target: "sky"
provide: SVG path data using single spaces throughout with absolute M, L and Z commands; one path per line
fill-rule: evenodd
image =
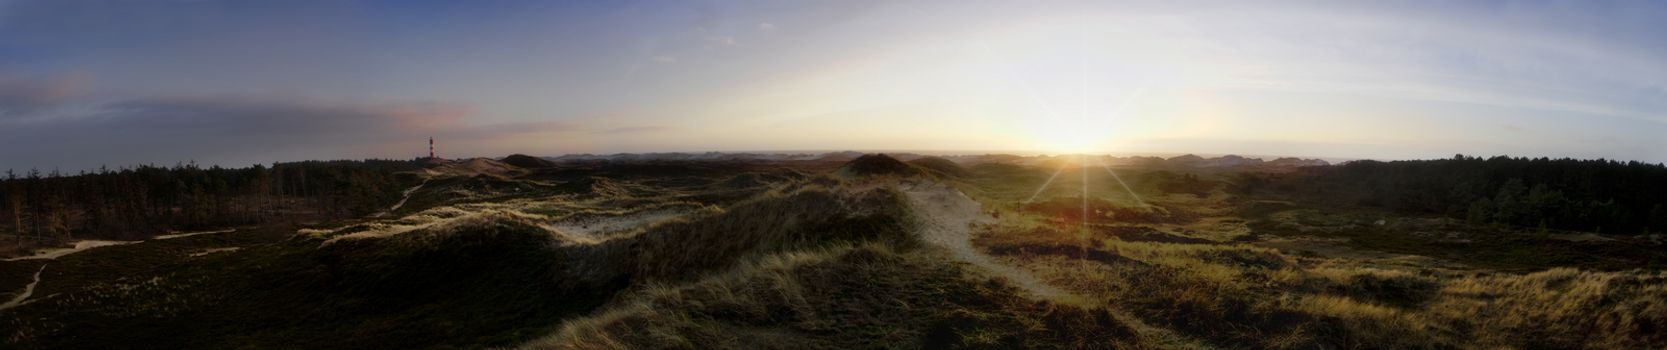
M 1667 3 L 1654 1 L 1090 1 L 702 1 L 0 0 L 0 168 L 69 170 L 183 162 L 236 166 L 308 159 L 412 158 L 426 155 L 427 138 L 436 137 L 441 157 L 637 152 L 872 150 L 1248 154 L 1387 159 L 1444 158 L 1454 154 L 1667 161 L 1667 20 Z

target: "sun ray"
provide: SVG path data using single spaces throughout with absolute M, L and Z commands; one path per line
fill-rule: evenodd
M 1081 184 L 1081 207 L 1082 223 L 1085 228 L 1088 225 L 1089 201 L 1088 202 L 1089 192 L 1089 186 L 1087 166 L 1087 156 L 1084 154 L 1079 162 L 1080 166 L 1079 171 L 1082 177 Z
M 1149 76 L 1141 79 L 1135 91 L 1125 96 L 1107 116 L 1110 117 L 1119 117 L 1125 109 L 1145 93 L 1151 81 L 1151 77 Z
M 1080 171 L 1082 177 L 1081 182 L 1081 206 L 1082 224 L 1085 229 L 1088 225 L 1089 213 L 1089 184 L 1087 166 L 1087 156 L 1083 154 L 1080 164 L 1079 173 Z
M 1144 207 L 1148 206 L 1140 196 L 1116 174 L 1114 170 L 1102 160 L 1100 163 L 1101 167 L 1109 173 L 1117 183 L 1129 193 L 1131 197 L 1136 200 L 1138 204 Z
M 1029 198 L 1024 201 L 1024 203 L 1029 203 L 1034 201 L 1045 189 L 1049 187 L 1054 180 L 1058 177 L 1068 164 L 1062 164 Z
M 1083 269 L 1087 269 L 1087 260 L 1089 240 L 1089 190 L 1087 155 L 1082 155 L 1079 161 L 1079 171 L 1082 177 L 1081 182 L 1081 213 L 1082 223 L 1077 233 L 1080 251 L 1079 260 L 1079 264 Z

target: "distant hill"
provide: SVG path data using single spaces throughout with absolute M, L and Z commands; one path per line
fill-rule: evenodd
M 913 176 L 925 175 L 926 171 L 918 167 L 905 163 L 885 154 L 869 154 L 860 156 L 846 163 L 835 173 L 842 176 L 855 177 L 890 176 L 908 177 Z
M 1304 166 L 1323 166 L 1330 165 L 1330 163 L 1319 159 L 1303 159 L 1291 157 L 1281 157 L 1267 163 L 1267 164 L 1277 166 L 1301 167 Z
M 576 179 L 562 183 L 556 186 L 557 190 L 563 193 L 590 196 L 619 196 L 628 195 L 630 191 L 613 180 L 607 178 L 590 176 Z
M 668 153 L 623 153 L 599 155 L 593 154 L 571 154 L 545 159 L 557 162 L 614 162 L 637 161 L 792 161 L 825 160 L 821 158 L 837 154 L 833 153 L 822 154 L 806 153 L 734 153 L 716 152 L 694 153 L 670 152 Z
M 501 161 L 488 158 L 469 158 L 471 159 L 448 160 L 429 160 L 431 166 L 421 171 L 428 176 L 468 176 L 485 175 L 501 179 L 516 176 L 527 172 L 521 167 L 515 166 Z
M 956 162 L 948 159 L 932 156 L 922 157 L 908 162 L 910 164 L 920 168 L 925 169 L 939 176 L 954 177 L 961 177 L 967 175 L 970 171 Z
M 816 159 L 816 160 L 829 161 L 853 161 L 866 155 L 862 153 L 853 151 L 845 151 L 843 152 L 826 153 Z
M 556 163 L 548 160 L 523 154 L 513 154 L 502 159 L 501 162 L 518 167 L 530 169 L 555 167 Z
M 1167 162 L 1172 165 L 1183 166 L 1197 166 L 1206 161 L 1205 158 L 1192 154 L 1185 154 L 1187 155 L 1178 156 L 1167 159 Z

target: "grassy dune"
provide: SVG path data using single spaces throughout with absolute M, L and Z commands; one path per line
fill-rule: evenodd
M 947 262 L 941 252 L 917 249 L 898 250 L 882 243 L 776 255 L 748 264 L 744 267 L 684 285 L 654 285 L 637 294 L 629 301 L 583 319 L 567 322 L 556 335 L 528 344 L 524 348 L 587 349 L 684 348 L 814 348 L 825 349 L 955 347 L 988 348 L 1133 348 L 1141 345 L 1133 330 L 1102 309 L 1085 309 L 1022 298 L 1015 288 L 988 278 L 967 274 L 965 267 Z
M 64 270 L 105 274 L 75 279 L 47 276 L 51 295 L 0 316 L 10 348 L 116 348 L 128 340 L 169 348 L 298 346 L 320 348 L 507 346 L 548 334 L 566 319 L 587 313 L 616 299 L 616 294 L 671 290 L 669 286 L 757 268 L 752 262 L 811 252 L 851 251 L 853 246 L 884 247 L 886 263 L 914 262 L 883 271 L 894 284 L 910 281 L 924 258 L 891 254 L 890 249 L 910 251 L 919 247 L 910 234 L 915 224 L 898 192 L 884 188 L 857 190 L 803 184 L 759 195 L 718 210 L 699 211 L 599 243 L 571 241 L 540 226 L 543 220 L 566 220 L 576 213 L 595 216 L 627 215 L 635 210 L 583 207 L 562 194 L 540 203 L 536 194 L 507 200 L 496 194 L 486 203 L 432 207 L 409 217 L 350 224 L 334 230 L 302 230 L 302 234 L 263 243 L 242 245 L 239 250 L 186 258 L 219 245 L 207 244 L 187 249 L 148 243 L 91 252 L 65 264 L 157 259 L 156 265 L 117 272 L 92 266 Z M 555 208 L 576 206 L 553 217 L 514 209 L 521 206 Z M 671 196 L 631 205 L 635 208 L 658 208 L 678 201 Z M 959 277 L 965 272 L 952 264 L 929 267 L 939 275 Z M 876 322 L 908 322 L 901 314 L 878 318 Z M 888 288 L 849 292 L 867 295 L 883 294 Z M 442 182 L 428 191 L 458 191 Z
M 1369 209 L 1308 207 L 1298 202 L 1229 195 L 1216 177 L 1130 170 L 1128 192 L 1106 173 L 1065 173 L 1046 188 L 1052 169 L 989 163 L 963 167 L 940 158 L 910 164 L 869 158 L 881 168 L 929 171 L 935 175 L 910 177 L 887 171 L 847 178 L 776 169 L 741 172 L 663 164 L 576 170 L 556 168 L 428 181 L 394 217 L 249 230 L 94 249 L 52 261 L 0 262 L 0 286 L 17 291 L 43 262 L 49 265 L 30 303 L 0 313 L 0 348 L 468 348 L 507 347 L 573 349 L 697 348 L 1230 348 L 1239 349 L 1384 348 L 1662 348 L 1667 343 L 1667 274 L 1655 268 L 1660 249 L 1602 236 L 1573 243 L 1552 236 L 1417 217 L 1388 217 Z M 940 204 L 965 221 L 938 221 Z M 1037 285 L 1061 292 L 1040 296 Z
M 65 286 L 59 294 L 16 309 L 0 317 L 8 332 L 7 344 L 15 348 L 109 348 L 140 344 L 155 348 L 296 347 L 323 348 L 414 347 L 505 343 L 541 332 L 560 317 L 599 305 L 623 285 L 620 281 L 579 281 L 564 277 L 563 264 L 552 237 L 536 227 L 511 220 L 481 220 L 441 230 L 425 230 L 383 239 L 347 241 L 322 247 L 315 240 L 291 240 L 207 256 L 173 266 L 115 278 L 85 280 L 80 287 Z
M 1129 241 L 1114 237 L 1089 238 L 1073 230 L 996 228 L 976 241 L 985 249 L 1074 291 L 1098 297 L 1111 307 L 1123 308 L 1149 322 L 1210 340 L 1216 346 L 1232 348 L 1307 348 L 1324 347 L 1369 348 L 1651 348 L 1667 343 L 1659 329 L 1666 324 L 1667 280 L 1662 272 L 1641 270 L 1606 272 L 1562 268 L 1530 273 L 1492 272 L 1459 272 L 1413 267 L 1372 267 L 1341 260 L 1292 256 L 1279 251 L 1240 243 L 1178 243 L 1170 241 Z

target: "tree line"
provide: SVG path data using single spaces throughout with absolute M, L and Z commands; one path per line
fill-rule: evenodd
M 295 220 L 326 220 L 366 215 L 398 200 L 402 189 L 416 182 L 395 173 L 422 168 L 422 163 L 414 160 L 371 160 L 355 161 L 313 161 L 256 165 L 244 168 L 201 167 L 189 162 L 170 167 L 149 165 L 111 170 L 106 168 L 69 174 L 31 170 L 22 174 L 9 169 L 0 180 L 0 233 L 11 233 L 17 240 L 124 239 L 137 239 L 172 230 L 191 230 Z
M 1408 214 L 1433 214 L 1485 224 L 1497 224 L 1536 228 L 1617 233 L 1667 233 L 1667 165 L 1631 161 L 1496 157 L 1488 158 L 1457 155 L 1449 159 L 1401 161 L 1353 161 L 1337 166 L 1304 168 L 1292 175 L 1240 174 L 1233 187 L 1237 192 L 1249 194 L 1270 190 L 1303 195 L 1308 200 L 1347 205 L 1361 205 L 1385 208 Z

